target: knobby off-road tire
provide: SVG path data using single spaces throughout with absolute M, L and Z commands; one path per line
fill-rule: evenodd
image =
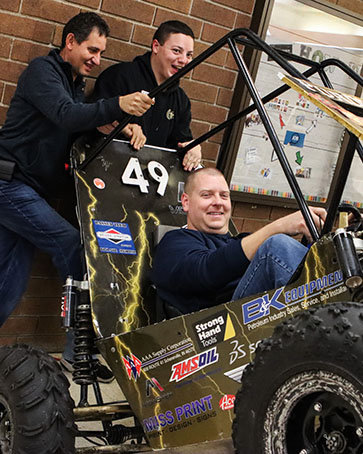
M 242 378 L 242 387 L 236 396 L 235 407 L 235 419 L 233 425 L 233 439 L 237 454 L 363 454 L 363 305 L 358 303 L 338 303 L 310 310 L 283 323 L 277 327 L 272 337 L 262 342 L 256 353 L 255 359 L 246 369 Z
M 74 403 L 69 394 L 69 382 L 54 359 L 42 351 L 23 345 L 0 347 L 0 454 L 71 454 L 75 452 L 75 428 L 73 414 Z

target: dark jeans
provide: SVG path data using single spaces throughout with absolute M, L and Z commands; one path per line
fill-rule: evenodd
M 0 326 L 5 322 L 20 300 L 26 288 L 31 268 L 35 247 L 49 254 L 63 282 L 69 274 L 78 280 L 82 279 L 83 269 L 81 255 L 81 248 L 79 231 L 58 214 L 42 197 L 29 186 L 17 180 L 9 182 L 0 179 L 0 316 Z

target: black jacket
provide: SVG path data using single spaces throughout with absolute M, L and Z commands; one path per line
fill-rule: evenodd
M 84 84 L 80 76 L 73 82 L 70 64 L 64 61 L 56 50 L 52 50 L 49 55 L 32 60 L 19 79 L 16 91 L 9 107 L 5 124 L 0 132 L 0 158 L 16 162 L 15 178 L 27 183 L 43 196 L 48 196 L 57 193 L 58 186 L 62 184 L 64 169 L 64 164 L 68 159 L 69 147 L 73 133 L 84 131 L 112 122 L 118 117 L 121 111 L 119 107 L 118 98 L 99 101 L 95 104 L 83 103 Z
M 177 148 L 178 142 L 184 142 L 192 140 L 192 134 L 190 128 L 191 117 L 190 102 L 184 91 L 180 87 L 176 84 L 157 96 L 155 105 L 149 109 L 149 111 L 140 118 L 134 118 L 131 122 L 140 124 L 147 139 L 147 144 L 163 147 L 173 148 Z M 124 95 L 143 90 L 149 92 L 158 86 L 150 64 L 150 59 L 151 51 L 141 56 L 136 57 L 132 62 L 122 62 L 112 66 L 103 71 L 96 81 L 95 88 L 91 100 L 95 100 L 103 98 L 108 98 L 119 95 Z

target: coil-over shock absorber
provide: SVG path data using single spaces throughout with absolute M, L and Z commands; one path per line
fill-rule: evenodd
M 72 374 L 74 382 L 81 385 L 84 384 L 90 384 L 95 383 L 96 379 L 93 366 L 94 359 L 91 357 L 95 353 L 94 340 L 94 335 L 92 323 L 91 308 L 90 303 L 81 303 L 77 305 L 75 312 L 75 331 L 74 364 L 73 363 L 74 370 Z

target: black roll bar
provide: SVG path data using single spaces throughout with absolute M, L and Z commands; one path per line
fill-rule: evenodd
M 293 193 L 314 241 L 318 240 L 321 235 L 327 232 L 332 228 L 341 197 L 348 175 L 355 148 L 363 162 L 363 150 L 360 142 L 351 136 L 344 158 L 344 172 L 340 176 L 338 185 L 334 190 L 323 231 L 319 233 L 313 221 L 309 208 L 293 173 L 264 105 L 266 103 L 290 89 L 288 85 L 284 84 L 261 99 L 238 48 L 237 44 L 251 47 L 265 53 L 290 75 L 305 80 L 317 73 L 322 81 L 323 85 L 329 88 L 333 88 L 324 68 L 335 66 L 339 68 L 361 86 L 363 83 L 363 79 L 346 64 L 337 59 L 327 59 L 319 63 L 285 51 L 277 49 L 263 41 L 257 34 L 248 29 L 241 28 L 231 31 L 212 45 L 175 74 L 150 92 L 149 96 L 153 98 L 177 82 L 182 77 L 208 58 L 225 45 L 229 46 L 243 80 L 246 84 L 253 103 L 246 108 L 210 130 L 183 148 L 183 153 L 198 145 L 226 127 L 257 109 Z M 122 130 L 132 119 L 133 115 L 125 115 L 120 123 L 86 158 L 77 168 L 80 172 L 101 153 L 104 148 L 120 134 Z M 302 73 L 289 63 L 289 60 L 310 67 Z

